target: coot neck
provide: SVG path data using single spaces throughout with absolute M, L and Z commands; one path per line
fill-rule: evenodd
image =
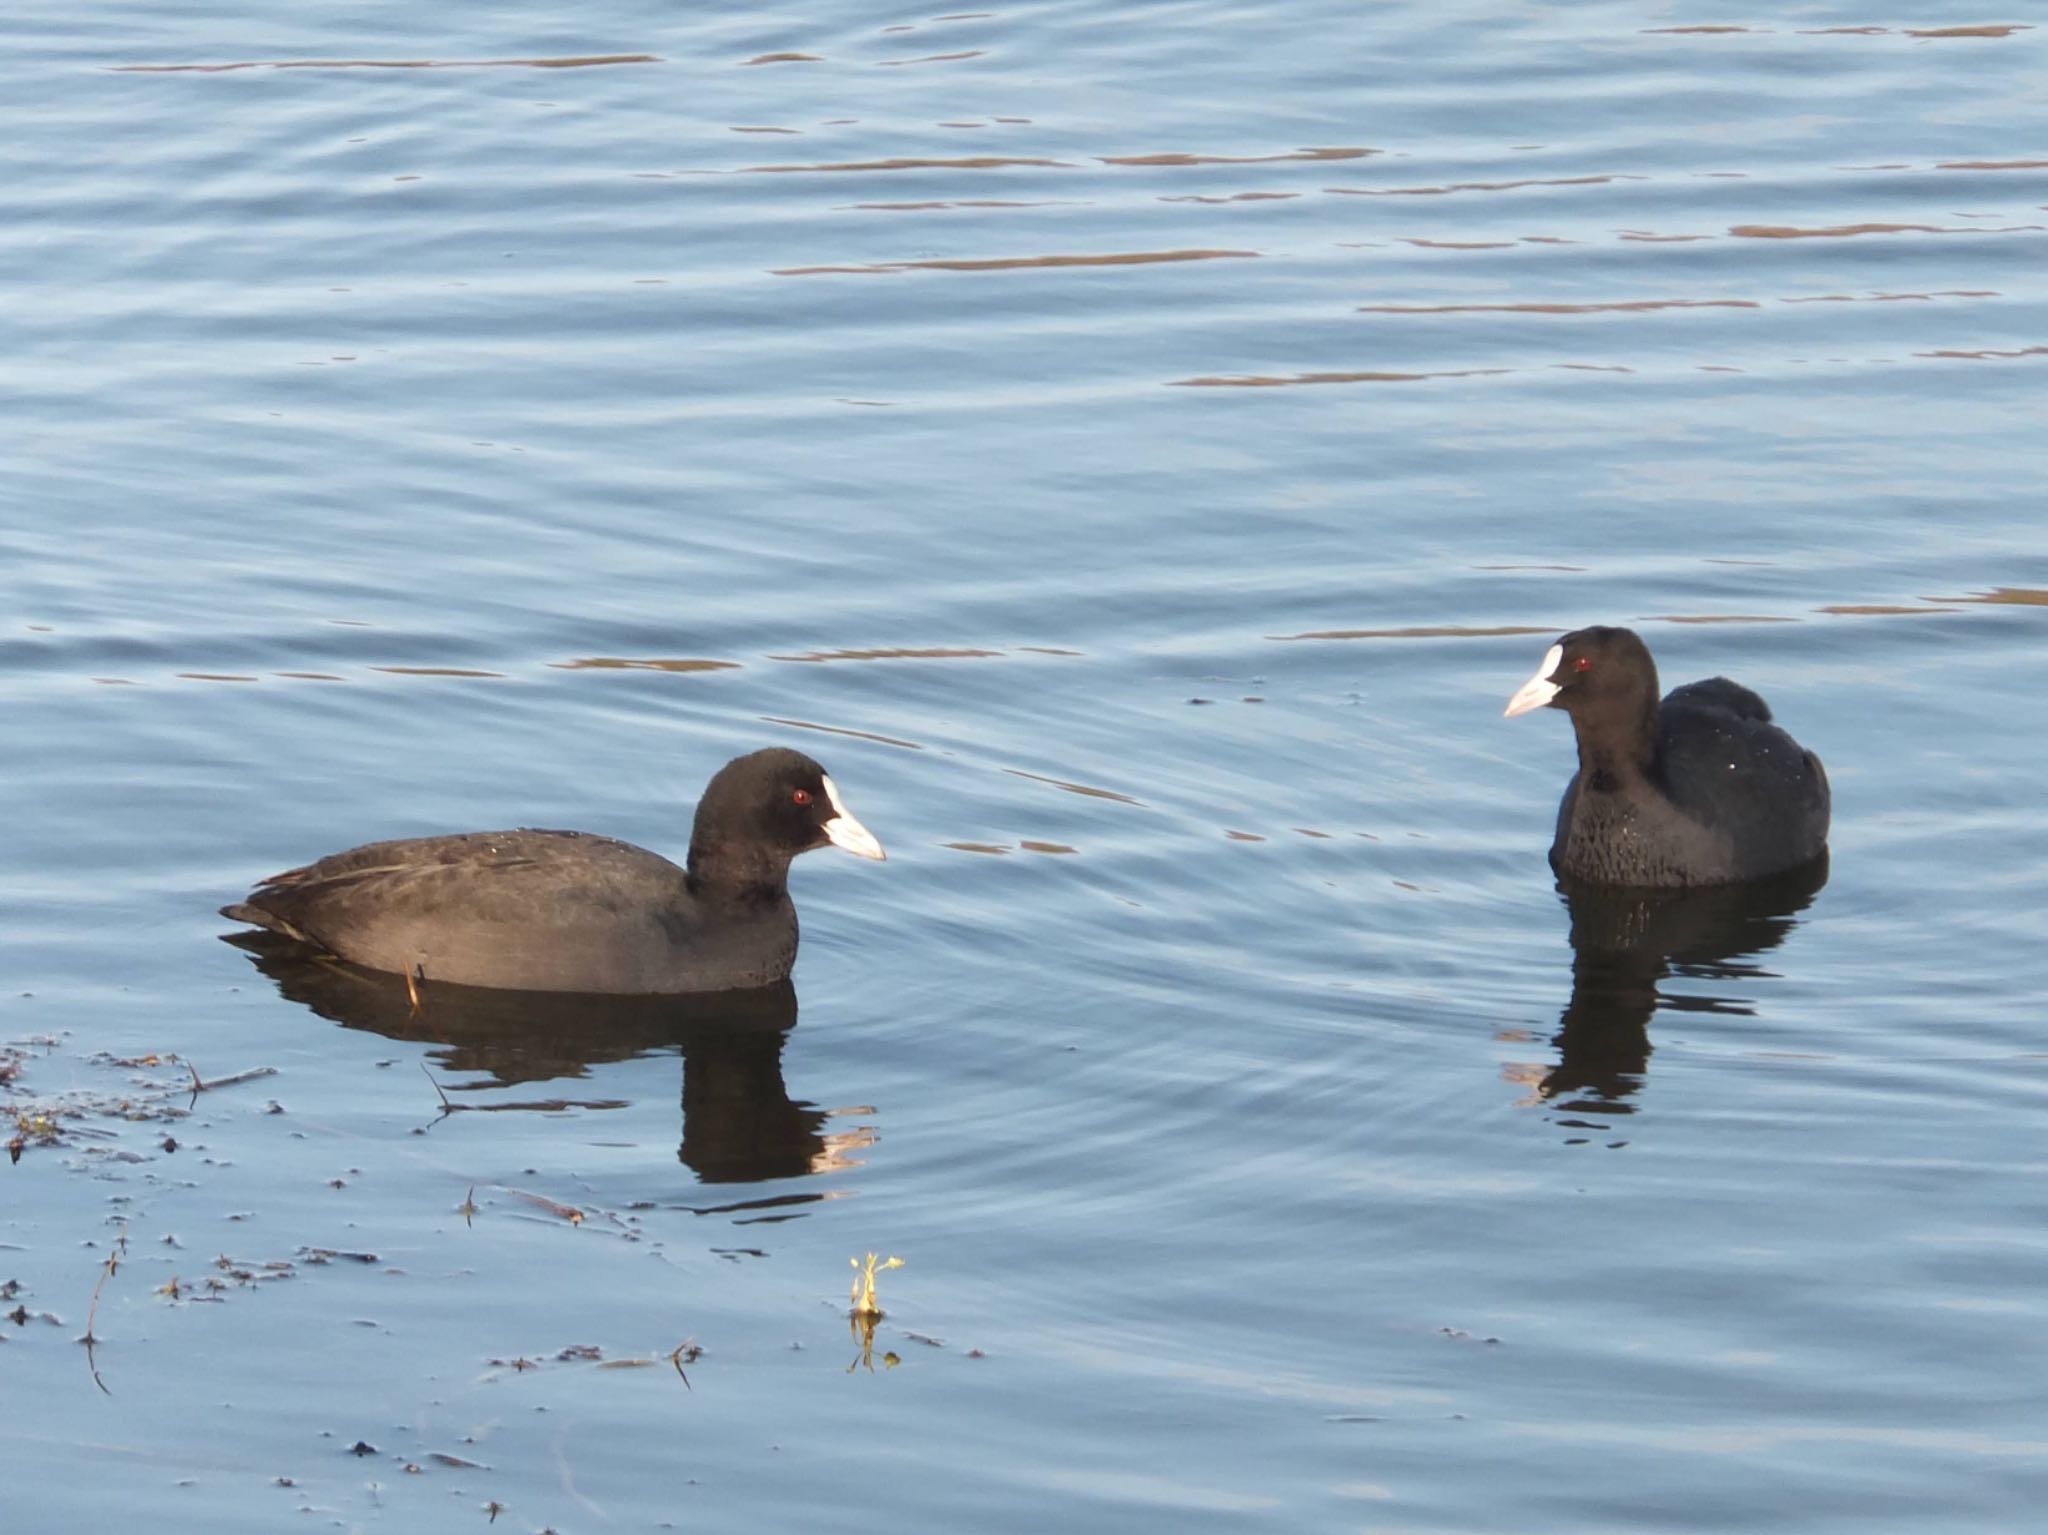
M 693 838 L 686 863 L 691 891 L 701 897 L 741 904 L 770 904 L 786 898 L 789 857 L 768 848 L 700 836 Z
M 1643 782 L 1652 776 L 1656 750 L 1657 698 L 1654 681 L 1638 698 L 1607 700 L 1573 716 L 1583 782 L 1595 790 L 1614 790 Z

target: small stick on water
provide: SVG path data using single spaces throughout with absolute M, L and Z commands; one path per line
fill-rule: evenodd
M 421 1062 L 421 1068 L 436 1092 L 446 1113 L 451 1114 L 455 1111 L 455 1106 L 451 1103 L 446 1094 L 425 1064 Z
M 685 1358 L 694 1363 L 702 1355 L 703 1350 L 692 1338 L 678 1345 L 670 1356 L 673 1366 L 687 1388 L 693 1391 L 683 1366 Z
M 525 1200 L 548 1213 L 577 1226 L 581 1225 L 585 1219 L 585 1212 L 577 1208 L 528 1191 L 507 1188 L 506 1192 Z
M 192 1063 L 188 1059 L 183 1061 L 191 1077 L 191 1098 L 194 1106 L 200 1093 L 278 1074 L 276 1068 L 266 1066 L 251 1068 L 216 1079 L 202 1080 Z
M 277 1067 L 261 1066 L 234 1073 L 224 1077 L 206 1080 L 198 1083 L 196 1091 L 207 1091 L 277 1075 Z
M 441 1105 L 441 1112 L 426 1126 L 417 1133 L 425 1133 L 466 1106 L 453 1103 L 441 1087 L 424 1061 L 420 1061 L 421 1069 L 436 1093 Z
M 423 965 L 416 964 L 405 972 L 405 977 L 410 1005 L 410 1018 L 416 1021 L 421 1017 L 422 1005 L 419 983 L 424 980 Z
M 95 1287 L 89 1309 L 87 1328 L 82 1341 L 86 1347 L 89 1371 L 96 1385 L 105 1394 L 111 1396 L 111 1391 L 105 1385 L 98 1372 L 94 1352 L 97 1340 L 94 1329 L 98 1307 L 106 1281 L 117 1271 L 126 1249 L 127 1234 L 125 1224 L 114 1249 L 107 1257 Z

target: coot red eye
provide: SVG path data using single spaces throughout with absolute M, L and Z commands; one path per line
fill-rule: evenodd
M 1573 670 L 1578 673 L 1584 673 L 1590 670 L 1592 666 L 1591 658 L 1584 656 L 1580 656 L 1573 661 Z
M 812 796 L 809 790 L 799 787 L 792 791 L 792 801 L 799 806 L 806 806 L 811 802 Z

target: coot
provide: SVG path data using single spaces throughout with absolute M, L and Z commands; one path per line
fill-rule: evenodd
M 785 883 L 791 859 L 829 842 L 866 859 L 884 859 L 880 843 L 845 807 L 837 787 L 816 761 L 794 750 L 775 748 L 740 756 L 714 774 L 697 808 L 686 869 L 635 845 L 579 832 L 528 829 L 387 841 L 357 847 L 264 880 L 246 901 L 222 908 L 222 914 L 325 949 L 359 965 L 431 981 L 523 990 L 626 994 L 702 992 L 771 984 L 788 977 L 798 946 L 798 921 Z
M 1506 706 L 1509 717 L 1549 704 L 1571 714 L 1581 765 L 1562 797 L 1550 859 L 1559 875 L 1607 885 L 1669 887 L 1716 884 L 1759 878 L 1800 866 L 1824 853 L 1830 816 L 1830 788 L 1821 762 L 1773 722 L 1768 705 L 1750 690 L 1719 676 L 1677 688 L 1660 701 L 1656 666 L 1640 637 L 1624 627 L 1590 627 L 1564 635 Z

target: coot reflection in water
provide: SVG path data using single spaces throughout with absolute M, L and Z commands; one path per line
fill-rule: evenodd
M 1572 991 L 1553 1039 L 1561 1057 L 1536 1088 L 1539 1097 L 1563 1109 L 1612 1115 L 1634 1112 L 1627 1099 L 1643 1085 L 1652 1051 L 1648 1026 L 1659 1011 L 1750 1016 L 1753 1002 L 1719 984 L 1713 991 L 1660 991 L 1660 983 L 1672 976 L 1713 983 L 1740 983 L 1770 974 L 1751 958 L 1781 945 L 1828 879 L 1827 856 L 1770 880 L 1687 889 L 1628 889 L 1566 881 L 1558 885 L 1571 921 Z
M 268 932 L 224 934 L 290 999 L 346 1027 L 434 1047 L 429 1054 L 447 1070 L 487 1074 L 489 1081 L 453 1085 L 452 1092 L 584 1076 L 589 1066 L 674 1050 L 683 1058 L 681 1160 L 705 1183 L 754 1182 L 826 1172 L 847 1164 L 847 1154 L 872 1138 L 863 1130 L 826 1132 L 827 1111 L 789 1097 L 780 1067 L 783 1044 L 799 1018 L 796 992 L 789 981 L 747 990 L 668 996 L 634 996 L 524 991 L 424 982 L 416 1005 L 403 977 L 350 965 Z

